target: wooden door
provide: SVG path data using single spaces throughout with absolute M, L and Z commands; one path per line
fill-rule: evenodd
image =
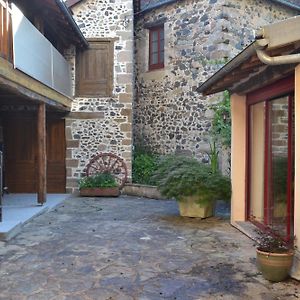
M 65 124 L 63 119 L 58 119 L 48 118 L 47 123 L 47 193 L 65 193 L 66 178 L 65 155 L 65 151 L 66 147 L 65 142 Z
M 35 114 L 27 115 L 25 113 L 21 115 L 16 114 L 12 116 L 6 116 L 3 120 L 4 144 L 4 179 L 5 185 L 11 193 L 37 193 L 37 120 Z M 65 177 L 66 173 L 65 168 L 65 131 L 64 120 L 53 118 L 47 118 L 47 193 L 65 193 Z
M 26 117 L 15 117 L 8 117 L 3 120 L 4 146 L 4 183 L 12 193 L 31 193 L 36 192 L 36 144 L 37 136 L 36 123 L 30 116 Z

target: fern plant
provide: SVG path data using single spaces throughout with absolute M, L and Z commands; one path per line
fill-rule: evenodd
M 169 198 L 174 198 L 180 202 L 186 196 L 190 196 L 197 195 L 200 202 L 206 202 L 218 200 L 229 200 L 231 195 L 231 186 L 230 179 L 227 177 L 222 175 L 218 170 L 212 171 L 210 166 L 199 162 L 199 161 L 194 158 L 183 156 L 168 155 L 162 158 L 158 163 L 157 169 L 152 177 L 158 184 L 158 188 L 163 195 Z

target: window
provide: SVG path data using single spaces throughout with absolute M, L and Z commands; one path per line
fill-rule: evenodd
M 85 96 L 106 97 L 111 96 L 112 92 L 113 72 L 113 41 L 90 41 L 88 49 L 78 53 L 76 59 L 76 96 Z
M 294 200 L 293 196 L 294 176 L 293 165 L 295 132 L 294 134 L 294 77 L 288 77 L 274 84 L 253 92 L 247 95 L 248 133 L 248 151 L 247 155 L 248 167 L 248 190 L 247 195 L 248 199 L 247 208 L 248 219 L 258 226 L 269 226 L 276 234 L 288 239 L 293 236 L 293 212 Z
M 163 25 L 161 26 L 149 29 L 149 70 L 157 69 L 165 67 L 164 66 L 164 29 Z

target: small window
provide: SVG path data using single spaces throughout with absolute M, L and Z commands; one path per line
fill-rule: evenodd
M 149 29 L 149 70 L 157 69 L 165 67 L 164 66 L 164 27 L 162 26 L 161 26 Z
M 89 48 L 83 51 L 77 53 L 76 62 L 76 96 L 85 96 L 104 97 L 108 97 L 112 95 L 113 71 L 113 41 L 89 41 Z

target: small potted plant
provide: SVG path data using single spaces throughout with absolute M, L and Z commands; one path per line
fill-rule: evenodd
M 269 227 L 263 231 L 261 230 L 257 230 L 258 235 L 256 240 L 258 245 L 256 250 L 257 256 L 257 266 L 260 272 L 262 272 L 263 277 L 268 280 L 273 282 L 277 282 L 285 280 L 288 276 L 292 266 L 294 253 L 292 244 L 294 244 L 292 240 L 288 242 L 284 241 L 281 237 L 276 235 Z
M 107 197 L 112 196 L 114 197 L 119 196 L 119 187 L 115 177 L 111 174 L 109 172 L 105 172 L 103 173 L 97 173 L 93 175 L 84 177 L 79 180 L 79 184 L 80 194 L 82 196 L 105 196 Z
M 213 212 L 214 204 L 216 200 L 229 200 L 231 195 L 231 186 L 230 179 L 224 176 L 217 171 L 213 172 L 212 171 L 210 166 L 200 162 L 194 158 L 183 156 L 169 155 L 162 158 L 158 163 L 157 169 L 154 174 L 153 179 L 157 183 L 159 191 L 165 196 L 169 198 L 175 198 L 178 202 L 181 216 L 205 218 L 212 216 Z

